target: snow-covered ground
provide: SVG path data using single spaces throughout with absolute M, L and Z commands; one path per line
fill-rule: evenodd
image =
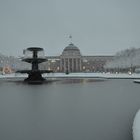
M 139 110 L 136 115 L 134 119 L 133 128 L 133 139 L 136 140 L 140 140 L 140 110 Z
M 51 73 L 44 76 L 49 77 L 54 77 L 58 78 L 56 77 L 61 78 L 129 78 L 136 79 L 134 78 L 139 79 L 140 78 L 140 74 L 123 74 L 119 73 L 121 74 L 117 74 L 103 73 L 72 73 L 68 74 L 62 73 Z
M 104 73 L 72 73 L 68 74 L 62 73 L 50 73 L 48 74 L 43 74 L 44 77 L 49 78 L 117 78 L 115 79 L 119 78 L 123 78 L 121 79 L 125 78 L 123 79 L 127 78 L 130 79 L 128 78 L 133 79 L 140 79 L 140 74 L 134 74 L 136 73 L 132 74 L 124 74 L 120 73 L 118 74 Z M 10 78 L 27 77 L 27 74 L 11 73 L 13 74 L 10 74 L 0 75 L 0 78 Z
M 11 73 L 13 74 L 8 74 L 0 75 L 0 78 L 3 78 L 1 79 L 6 78 L 15 78 L 18 77 L 16 78 L 24 77 L 22 78 L 29 76 L 27 74 L 23 74 Z

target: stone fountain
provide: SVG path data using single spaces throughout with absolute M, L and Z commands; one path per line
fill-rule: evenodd
M 43 62 L 45 62 L 48 60 L 45 57 L 37 55 L 41 52 L 43 53 L 44 52 L 43 48 L 35 47 L 29 47 L 31 48 L 26 48 L 28 49 L 24 50 L 24 55 L 27 57 L 23 57 L 22 60 L 23 61 L 31 64 L 31 70 L 19 70 L 16 72 L 23 73 L 27 73 L 28 75 L 28 76 L 24 81 L 31 84 L 39 84 L 43 83 L 46 79 L 42 77 L 43 72 L 44 73 L 49 73 L 53 71 L 49 70 L 39 70 L 39 64 Z M 29 54 L 30 52 L 30 56 L 26 56 L 27 51 Z

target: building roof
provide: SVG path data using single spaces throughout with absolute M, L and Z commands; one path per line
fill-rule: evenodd
M 77 47 L 72 43 L 71 43 L 66 47 L 65 48 L 63 51 L 80 51 L 78 47 Z
M 79 48 L 72 43 L 71 43 L 66 47 L 65 47 L 62 53 L 62 55 L 77 56 L 75 55 L 80 56 L 78 55 L 82 56 L 81 55 Z

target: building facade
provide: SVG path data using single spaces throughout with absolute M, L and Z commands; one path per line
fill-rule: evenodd
M 105 64 L 113 59 L 113 56 L 83 56 L 82 59 L 82 71 L 85 72 L 106 72 L 105 67 L 104 69 Z
M 45 64 L 43 65 L 48 69 L 53 70 L 55 72 L 62 72 L 66 73 L 77 72 L 105 72 L 104 66 L 106 63 L 107 62 L 112 60 L 114 56 L 85 56 L 81 55 L 80 49 L 72 43 L 71 43 L 66 47 L 65 47 L 61 55 L 59 56 L 48 56 L 48 62 Z
M 82 68 L 82 57 L 79 49 L 74 44 L 70 43 L 63 51 L 61 56 L 60 57 L 60 71 L 63 72 L 81 72 Z

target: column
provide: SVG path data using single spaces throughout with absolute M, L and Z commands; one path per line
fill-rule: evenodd
M 66 61 L 64 57 L 64 71 L 62 72 L 66 72 Z
M 67 59 L 68 59 L 68 72 L 70 72 L 70 62 L 69 61 L 70 61 L 68 57 Z
M 82 70 L 82 66 L 81 57 L 80 60 L 80 73 Z
M 78 70 L 78 59 L 76 57 L 76 73 Z
M 74 59 L 72 57 L 72 73 L 74 70 Z
M 62 73 L 62 58 L 60 58 L 60 70 Z

